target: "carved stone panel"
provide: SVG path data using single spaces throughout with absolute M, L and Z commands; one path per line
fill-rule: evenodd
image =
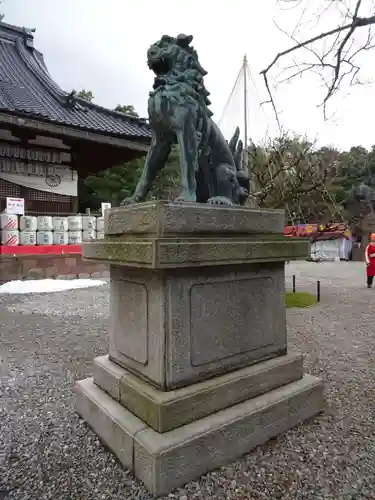
M 167 291 L 168 313 L 166 319 L 166 337 L 167 341 L 166 366 L 166 385 L 172 388 L 186 385 L 266 359 L 285 353 L 287 345 L 284 288 L 284 265 L 279 263 L 259 265 L 227 266 L 223 268 L 210 268 L 178 273 L 170 273 L 167 280 Z
M 273 297 L 273 277 L 269 277 L 231 280 L 213 281 L 193 285 L 190 290 L 190 353 L 192 366 L 198 366 L 226 359 L 253 350 L 270 345 L 274 342 L 274 325 L 267 320 Z M 267 323 L 267 329 L 263 328 Z
M 146 365 L 148 361 L 148 337 L 149 333 L 148 326 L 149 319 L 148 296 L 148 291 L 145 284 L 131 281 L 120 280 L 116 284 L 116 292 L 111 295 L 111 306 L 114 314 L 118 320 L 113 325 L 113 339 L 114 345 L 119 352 L 138 363 Z
M 158 387 L 165 387 L 165 302 L 162 275 L 149 270 L 139 270 L 116 266 L 111 266 L 111 275 L 110 292 L 111 296 L 110 307 L 109 342 L 109 355 L 112 360 Z

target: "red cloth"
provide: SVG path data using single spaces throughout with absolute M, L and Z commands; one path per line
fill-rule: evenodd
M 367 276 L 375 276 L 375 243 L 371 243 L 366 247 L 365 254 L 365 258 L 367 266 L 366 270 L 367 274 Z

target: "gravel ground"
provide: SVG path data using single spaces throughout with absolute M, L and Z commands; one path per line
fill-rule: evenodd
M 298 289 L 314 291 L 317 278 L 322 282 L 322 303 L 308 310 L 288 310 L 289 343 L 306 353 L 306 371 L 325 379 L 327 403 L 324 414 L 259 448 L 233 463 L 203 477 L 172 494 L 167 498 L 188 499 L 258 499 L 262 500 L 277 499 L 375 499 L 375 378 L 374 349 L 375 339 L 374 320 L 375 290 L 365 289 L 363 264 L 351 263 L 320 264 L 296 263 L 287 266 L 288 284 L 295 273 Z M 41 500 L 152 499 L 144 488 L 129 472 L 124 471 L 91 431 L 75 414 L 72 387 L 75 380 L 91 375 L 92 358 L 107 352 L 108 285 L 98 288 L 45 295 L 17 296 L 0 296 L 0 347 L 0 499 Z

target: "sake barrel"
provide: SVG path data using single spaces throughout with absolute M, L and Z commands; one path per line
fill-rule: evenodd
M 16 230 L 7 230 L 7 229 L 1 231 L 1 241 L 2 245 L 11 246 L 18 246 L 19 244 L 19 232 L 16 228 Z
M 53 229 L 53 218 L 50 216 L 38 216 L 37 219 L 37 227 L 38 231 L 52 231 Z
M 71 231 L 82 231 L 82 217 L 77 215 L 75 216 L 69 216 L 67 217 L 68 223 L 68 230 Z
M 37 233 L 37 244 L 40 245 L 52 245 L 53 243 L 53 232 L 48 230 L 42 231 L 39 230 Z
M 33 216 L 21 216 L 19 222 L 21 232 L 22 231 L 32 232 L 36 232 L 38 227 L 37 222 L 37 217 Z M 23 244 L 22 241 L 21 244 Z
M 82 231 L 69 231 L 68 234 L 68 244 L 71 245 L 80 245 L 82 242 Z
M 36 244 L 37 240 L 36 235 L 36 231 L 20 231 L 20 245 L 31 246 L 37 245 Z
M 92 216 L 82 216 L 82 229 L 85 231 L 92 230 L 96 230 L 96 217 Z
M 56 245 L 68 245 L 69 240 L 67 231 L 54 231 L 53 236 L 53 244 Z
M 104 232 L 104 217 L 97 217 L 96 220 L 96 230 L 99 232 Z
M 90 229 L 88 230 L 84 230 L 82 235 L 83 241 L 88 241 L 97 239 L 96 238 L 96 230 L 94 229 Z
M 4 230 L 13 230 L 18 229 L 18 215 L 8 214 L 1 214 L 0 217 L 0 228 Z
M 104 232 L 100 231 L 97 231 L 96 237 L 99 241 L 100 240 L 104 239 Z
M 55 216 L 57 217 L 53 217 L 53 229 L 54 231 L 63 232 L 68 231 L 68 222 L 67 217 L 61 217 Z

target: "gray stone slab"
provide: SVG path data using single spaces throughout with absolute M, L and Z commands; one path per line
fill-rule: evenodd
M 125 407 L 155 430 L 161 433 L 171 430 L 241 402 L 297 380 L 303 377 L 302 356 L 296 353 L 292 353 L 220 376 L 173 391 L 160 391 L 111 361 L 105 356 L 94 359 L 94 383 L 107 392 Z
M 110 359 L 161 389 L 168 390 L 181 387 L 261 361 L 287 353 L 287 341 L 284 288 L 285 288 L 284 265 L 279 262 L 265 265 L 176 270 L 161 273 L 111 266 L 110 298 L 109 351 Z
M 269 262 L 282 262 L 307 258 L 309 254 L 309 242 L 300 238 L 268 237 L 241 237 L 223 237 L 218 234 L 215 238 L 186 238 L 182 239 L 145 237 L 141 238 L 130 237 L 126 239 L 109 238 L 99 241 L 83 242 L 82 251 L 85 260 L 134 267 L 153 269 L 166 269 L 228 265 L 236 265 Z
M 111 362 L 107 356 L 102 356 L 94 359 L 93 368 L 93 379 L 96 385 L 106 392 L 113 398 L 117 401 L 120 401 L 120 383 L 121 379 L 127 372 L 122 367 L 115 363 Z
M 158 236 L 169 234 L 207 234 L 211 233 L 244 234 L 255 233 L 259 234 L 270 233 L 283 233 L 285 217 L 285 212 L 281 210 L 258 209 L 243 207 L 230 207 L 201 204 L 160 201 L 153 201 L 129 206 L 111 208 L 105 212 L 105 232 L 109 235 L 134 234 L 148 234 Z
M 129 412 L 127 412 L 126 418 L 124 418 L 123 407 L 117 403 L 114 399 L 103 391 L 93 383 L 93 378 L 77 381 L 74 390 L 76 397 L 76 411 L 92 428 L 103 443 L 111 449 L 125 467 L 133 470 L 134 436 L 135 434 L 146 427 L 145 423 Z
M 306 420 L 322 410 L 323 406 L 323 387 L 321 382 L 314 377 L 306 375 L 303 379 L 205 418 L 165 434 L 159 434 L 151 429 L 146 429 L 137 434 L 135 438 L 134 473 L 141 480 L 154 495 L 163 495 L 209 471 L 235 459 L 261 444 Z
M 302 379 L 189 424 L 161 435 L 149 427 L 143 428 L 143 422 L 101 390 L 90 380 L 79 383 L 78 400 L 79 412 L 123 464 L 133 470 L 137 478 L 143 482 L 153 495 L 166 495 L 175 489 L 207 472 L 234 460 L 259 445 L 308 419 L 323 410 L 323 386 L 320 380 L 306 374 Z M 129 440 L 133 440 L 134 447 L 127 444 Z M 122 448 L 118 442 L 126 443 Z M 118 431 L 112 432 L 111 425 Z

